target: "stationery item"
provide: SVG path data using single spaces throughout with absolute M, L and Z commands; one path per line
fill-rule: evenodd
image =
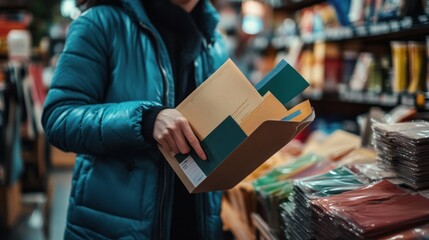
M 352 171 L 357 174 L 362 175 L 374 182 L 377 181 L 387 179 L 392 179 L 396 181 L 397 177 L 394 171 L 383 168 L 383 165 L 377 162 L 372 162 L 374 163 L 354 164 L 353 164 L 347 167 Z
M 371 164 L 375 162 L 376 162 L 377 155 L 375 151 L 375 150 L 367 148 L 357 148 L 353 150 L 349 153 L 344 156 L 338 161 L 336 162 L 337 166 L 351 165 L 351 164 L 355 165 L 356 164 Z
M 388 20 L 400 17 L 401 15 L 401 11 L 405 1 L 406 2 L 408 1 L 400 0 L 393 1 L 391 0 L 382 0 L 382 1 L 378 10 L 377 17 L 380 20 Z
M 335 167 L 328 161 L 324 160 L 324 159 L 314 155 L 307 155 L 299 158 L 294 162 L 277 167 L 271 171 L 252 182 L 252 185 L 262 206 L 264 211 L 263 215 L 267 216 L 268 222 L 274 229 L 276 232 L 280 232 L 279 219 L 280 215 L 277 207 L 280 202 L 287 201 L 291 193 L 292 193 L 293 185 L 292 179 L 296 179 L 308 177 L 327 172 L 333 169 Z
M 321 175 L 306 178 L 295 181 L 294 186 L 299 193 L 302 193 L 305 198 L 309 200 L 316 199 L 323 197 L 331 196 L 335 195 L 352 190 L 364 187 L 368 180 L 354 173 L 346 167 L 340 167 Z
M 211 132 L 223 121 L 230 116 L 239 124 L 256 108 L 263 102 L 263 98 L 230 59 L 222 67 L 211 76 L 193 92 L 181 103 L 175 108 L 186 118 L 187 118 L 197 137 L 202 141 Z
M 351 79 L 352 74 L 356 64 L 358 56 L 358 52 L 354 51 L 344 51 L 342 55 L 343 61 L 343 67 L 342 82 L 345 86 L 349 86 L 349 83 Z
M 358 92 L 364 91 L 367 85 L 368 79 L 368 77 L 370 73 L 370 68 L 372 64 L 374 61 L 374 57 L 372 53 L 371 53 L 364 52 L 360 53 L 357 61 L 352 75 L 350 79 L 350 84 L 349 88 L 353 91 L 360 91 Z
M 351 0 L 351 3 L 348 17 L 350 22 L 355 25 L 359 25 L 363 23 L 364 17 L 364 0 Z
M 335 8 L 336 12 L 336 14 L 342 26 L 348 26 L 350 25 L 349 16 L 348 18 L 351 2 L 350 0 L 328 0 L 329 3 Z
M 391 235 L 380 238 L 380 240 L 397 240 L 416 239 L 429 239 L 429 224 L 424 224 L 424 225 L 416 227 L 414 227 L 395 233 Z
M 429 217 L 429 199 L 418 194 L 414 194 L 399 188 L 387 180 L 382 181 L 361 189 L 354 190 L 337 195 L 317 199 L 312 201 L 311 205 L 319 215 L 320 219 L 317 226 L 317 235 L 322 238 L 328 236 L 342 239 L 371 239 L 379 237 L 407 227 L 417 226 L 426 221 Z M 332 234 L 326 235 L 330 232 Z
M 398 93 L 399 93 L 403 92 L 407 90 L 408 83 L 407 78 L 407 61 L 408 63 L 407 54 L 407 45 L 405 42 L 393 41 L 391 44 L 393 63 L 393 85 L 392 83 L 393 88 L 393 92 Z
M 314 64 L 312 68 L 312 79 L 315 89 L 323 90 L 329 92 L 336 92 L 337 88 L 337 84 L 340 82 L 341 74 L 341 69 L 340 52 L 338 44 L 329 43 L 323 42 L 316 42 L 314 45 Z
M 322 197 L 331 196 L 363 187 L 366 183 L 366 179 L 355 174 L 345 167 L 340 167 L 323 174 L 300 179 L 294 181 L 293 190 L 291 194 L 290 201 L 279 206 L 283 228 L 283 234 L 286 239 L 314 239 L 315 226 L 318 220 L 316 215 L 312 212 L 310 201 Z
M 240 126 L 243 130 L 248 136 L 256 130 L 264 121 L 269 120 L 279 120 L 283 118 L 287 115 L 287 109 L 283 105 L 275 96 L 270 93 L 272 92 L 267 92 L 264 97 L 263 102 L 249 115 L 243 120 Z
M 309 102 L 304 102 L 289 111 L 283 105 L 302 92 L 309 85 L 292 67 L 283 60 L 262 80 L 254 88 L 230 59 L 182 102 L 177 108 L 187 119 L 199 139 L 208 159 L 202 161 L 194 151 L 186 155 L 180 154 L 172 156 L 160 147 L 161 152 L 186 187 L 190 193 L 230 189 L 242 180 L 290 141 L 314 119 L 315 115 Z
M 381 63 L 377 60 L 373 61 L 372 61 L 369 68 L 369 72 L 368 79 L 367 90 L 368 92 L 377 93 L 381 93 L 383 88 L 383 82 L 381 69 L 380 64 Z
M 304 170 L 308 168 L 314 164 L 322 160 L 322 158 L 316 155 L 312 154 L 307 154 L 295 160 L 294 162 L 277 167 L 273 169 L 266 174 L 262 176 L 257 179 L 252 183 L 254 187 L 261 185 L 272 183 L 283 180 L 289 179 L 293 179 L 295 175 Z
M 408 122 L 406 123 L 386 124 L 378 123 L 374 124 L 373 128 L 378 158 L 381 164 L 388 168 L 392 169 L 397 175 L 401 181 L 405 184 L 415 189 L 422 189 L 429 188 L 429 164 L 427 160 L 427 157 L 429 153 L 429 122 Z
M 320 89 L 320 88 L 313 79 L 313 68 L 315 60 L 312 51 L 308 49 L 304 49 L 301 54 L 298 61 L 297 68 L 300 73 L 304 78 L 308 80 L 311 86 L 311 89 Z
M 311 151 L 320 156 L 327 158 L 331 160 L 339 160 L 346 155 L 355 149 L 359 148 L 361 143 L 360 141 L 360 137 L 342 130 L 337 130 L 327 138 L 318 146 Z
M 429 91 L 429 36 L 427 37 L 426 38 L 426 80 L 425 84 L 426 83 L 424 87 L 425 87 L 425 91 Z M 429 6 L 428 5 L 427 10 L 429 10 Z M 429 3 L 429 0 L 428 1 Z
M 424 43 L 417 42 L 411 41 L 413 42 L 408 42 L 409 65 L 409 69 L 410 69 L 409 73 L 410 81 L 408 89 L 408 93 L 415 93 L 418 91 L 423 91 L 424 84 L 425 70 L 425 47 Z

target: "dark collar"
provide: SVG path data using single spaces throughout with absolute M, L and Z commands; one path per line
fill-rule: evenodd
M 209 0 L 200 0 L 201 2 L 199 4 L 201 8 L 199 11 L 193 11 L 192 15 L 193 14 L 200 15 L 202 16 L 194 16 L 195 18 L 200 20 L 196 22 L 204 37 L 208 42 L 212 42 L 217 24 L 219 20 L 219 16 L 216 10 L 210 2 Z M 143 24 L 149 28 L 153 31 L 156 31 L 154 26 L 151 22 L 145 10 L 141 1 L 160 1 L 158 0 L 121 0 L 122 4 L 132 18 L 138 22 Z

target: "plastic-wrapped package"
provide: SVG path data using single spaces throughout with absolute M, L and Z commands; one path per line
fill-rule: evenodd
M 292 179 L 296 179 L 311 176 L 330 171 L 334 168 L 334 164 L 323 158 L 313 154 L 307 154 L 297 159 L 291 163 L 279 166 L 252 182 L 252 185 L 256 193 L 257 198 L 262 206 L 263 215 L 273 229 L 277 232 L 280 230 L 279 219 L 280 214 L 278 211 L 278 205 L 283 202 L 287 201 L 292 191 L 293 183 Z
M 253 183 L 254 186 L 262 185 L 293 178 L 293 176 L 309 167 L 314 164 L 322 160 L 322 158 L 316 155 L 312 154 L 306 154 L 295 161 L 291 163 L 279 166 L 271 170 L 271 171 L 255 180 Z
M 307 199 L 312 199 L 334 195 L 340 193 L 347 191 L 356 189 L 364 186 L 363 182 L 367 181 L 363 179 L 360 179 L 348 169 L 344 167 L 342 167 L 318 176 L 312 177 L 305 179 L 298 180 L 294 183 L 300 191 L 304 194 Z
M 376 162 L 374 163 L 359 164 L 355 164 L 348 166 L 350 170 L 358 174 L 364 175 L 372 181 L 376 181 L 386 179 L 396 179 L 397 177 L 395 172 L 389 169 L 385 169 L 380 163 Z
M 310 200 L 322 197 L 329 196 L 356 189 L 361 188 L 367 184 L 367 179 L 359 176 L 353 173 L 346 167 L 340 167 L 323 174 L 294 181 L 294 188 L 290 198 L 289 197 L 290 202 L 283 203 L 279 206 L 282 223 L 282 234 L 287 239 L 312 239 L 314 232 L 314 226 L 318 219 L 313 213 L 310 207 Z
M 377 123 L 373 125 L 374 132 L 375 144 L 378 154 L 378 159 L 383 165 L 393 169 L 401 180 L 407 185 L 415 189 L 429 188 L 429 122 L 406 122 L 408 123 L 386 124 Z
M 429 239 L 429 224 L 427 224 L 420 226 L 411 228 L 385 237 L 380 238 L 380 240 L 399 240 L 418 239 Z
M 319 217 L 317 228 L 317 238 L 323 239 L 332 237 L 333 232 L 340 239 L 370 239 L 388 235 L 398 230 L 419 225 L 428 221 L 429 217 L 429 199 L 426 198 L 419 194 L 409 192 L 400 188 L 386 180 L 382 181 L 364 188 L 343 193 L 338 195 L 316 199 L 311 202 L 312 207 Z

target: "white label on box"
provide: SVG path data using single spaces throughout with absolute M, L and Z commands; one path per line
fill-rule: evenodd
M 206 177 L 205 173 L 204 173 L 191 156 L 189 156 L 179 164 L 182 169 L 188 178 L 194 186 L 195 187 L 199 185 Z

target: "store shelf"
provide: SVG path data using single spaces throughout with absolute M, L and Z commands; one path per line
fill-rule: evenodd
M 25 4 L 15 3 L 0 3 L 0 11 L 6 11 L 23 10 L 28 10 L 29 6 Z
M 360 26 L 346 27 L 335 29 L 327 29 L 324 34 L 317 35 L 311 34 L 313 35 L 302 36 L 303 43 L 313 43 L 316 41 L 331 41 L 360 40 L 371 40 L 379 38 L 396 38 L 405 36 L 424 35 L 429 34 L 429 16 L 425 15 L 422 15 L 414 18 L 410 17 L 406 17 L 400 20 L 393 20 Z
M 410 106 L 418 108 L 420 110 L 429 111 L 429 93 L 410 94 L 406 93 L 401 94 L 389 93 L 381 93 L 361 92 L 345 91 L 338 94 L 330 93 L 332 94 L 324 94 L 319 92 L 315 93 L 303 93 L 303 97 L 304 97 L 313 101 L 334 102 L 339 102 L 364 105 L 385 107 L 390 108 L 400 105 Z
M 290 12 L 294 11 L 317 4 L 324 2 L 326 2 L 326 0 L 288 0 L 282 5 L 284 6 L 277 7 L 274 9 L 279 10 L 290 11 Z
M 339 95 L 339 100 L 341 101 L 362 104 L 366 104 L 382 106 L 387 107 L 392 107 L 396 106 L 400 104 L 400 94 L 382 93 L 360 92 L 345 92 L 340 94 Z
M 312 44 L 317 41 L 336 42 L 353 40 L 370 41 L 375 40 L 392 39 L 404 37 L 429 35 L 429 16 L 425 15 L 421 15 L 414 18 L 410 17 L 406 17 L 400 20 L 393 20 L 385 22 L 381 22 L 368 25 L 347 27 L 343 27 L 328 29 L 326 29 L 324 33 L 318 34 L 305 34 L 300 36 L 301 40 L 306 44 Z M 278 36 L 272 38 L 270 42 L 274 48 L 279 49 L 287 47 L 290 42 L 290 36 Z

